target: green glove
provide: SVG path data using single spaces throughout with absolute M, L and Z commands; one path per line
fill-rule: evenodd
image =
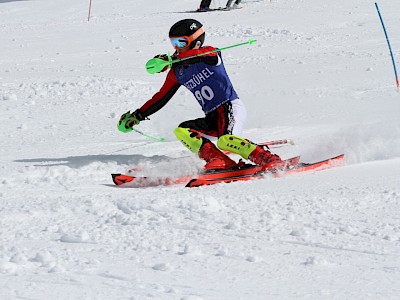
M 160 55 L 156 55 L 154 58 L 160 59 L 166 62 L 169 62 L 170 59 L 168 55 L 166 54 L 158 54 Z M 169 65 L 165 65 L 167 66 L 163 66 L 165 67 L 156 73 L 160 73 L 166 71 L 168 69 Z
M 117 128 L 118 126 L 118 130 L 125 133 L 132 131 L 133 131 L 132 127 L 139 124 L 140 122 L 136 115 L 136 111 L 132 113 L 131 114 L 129 110 L 128 112 L 127 112 L 121 116 Z
M 160 54 L 149 60 L 146 64 L 146 69 L 149 74 L 151 74 L 160 73 L 165 71 L 172 67 L 172 61 L 176 60 L 177 58 L 177 54 L 175 53 L 171 56 L 168 54 Z

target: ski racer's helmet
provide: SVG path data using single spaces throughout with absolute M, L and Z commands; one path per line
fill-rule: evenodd
M 196 45 L 200 48 L 203 44 L 205 39 L 205 32 L 202 25 L 199 21 L 192 19 L 184 19 L 177 22 L 170 28 L 169 35 L 172 44 L 175 49 L 180 50 L 186 50 L 194 48 Z

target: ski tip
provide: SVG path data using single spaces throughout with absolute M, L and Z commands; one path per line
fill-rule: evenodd
M 135 178 L 135 177 L 122 174 L 111 174 L 112 178 L 113 181 L 115 185 L 121 185 L 125 183 L 133 181 Z
M 211 185 L 216 183 L 220 183 L 217 181 L 210 180 L 206 180 L 195 178 L 193 178 L 187 183 L 185 187 L 187 187 L 191 188 L 203 186 L 207 185 Z
M 195 183 L 199 180 L 195 178 L 193 179 L 192 179 L 184 186 L 187 187 L 191 188 L 194 187 L 198 187 L 199 185 Z
M 112 178 L 113 181 L 115 185 L 119 185 L 123 183 L 122 182 L 118 180 L 118 177 L 122 174 L 111 174 Z

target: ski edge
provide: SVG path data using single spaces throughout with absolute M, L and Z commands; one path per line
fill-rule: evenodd
M 203 186 L 216 184 L 221 183 L 227 183 L 239 181 L 245 181 L 257 179 L 262 178 L 263 172 L 259 173 L 257 173 L 253 175 L 248 175 L 235 177 L 212 179 L 206 180 L 208 179 L 195 178 L 191 179 L 186 185 L 185 187 L 189 187 L 190 188 Z

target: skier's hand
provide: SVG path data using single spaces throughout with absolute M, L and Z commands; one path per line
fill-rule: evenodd
M 167 54 L 159 54 L 157 55 L 153 58 L 157 58 L 163 60 L 167 62 L 169 61 L 169 58 Z M 163 72 L 167 70 L 169 66 L 167 65 L 160 71 L 156 73 L 160 73 Z
M 158 58 L 164 60 L 164 61 L 168 61 L 169 59 L 167 54 L 159 54 L 155 56 L 154 57 L 154 58 Z
M 129 132 L 133 130 L 132 127 L 139 124 L 140 123 L 141 115 L 141 114 L 139 109 L 132 113 L 130 113 L 130 111 L 127 112 L 120 117 L 118 124 L 118 129 L 123 132 Z

